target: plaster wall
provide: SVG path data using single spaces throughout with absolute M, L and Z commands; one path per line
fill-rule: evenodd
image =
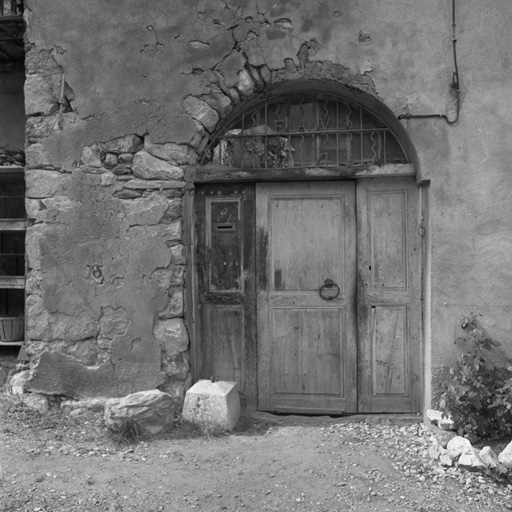
M 190 219 L 180 212 L 193 187 L 185 179 L 219 121 L 239 103 L 282 81 L 302 78 L 336 81 L 378 97 L 397 114 L 446 114 L 453 120 L 456 106 L 450 88 L 453 74 L 451 0 L 326 0 L 318 2 L 282 1 L 153 0 L 150 5 L 136 0 L 27 2 L 27 79 L 26 84 L 28 213 L 31 225 L 27 233 L 29 268 L 27 309 L 30 350 L 34 361 L 33 390 L 72 396 L 118 394 L 159 386 L 180 396 L 189 382 L 188 334 L 184 324 L 183 291 L 188 279 L 185 270 Z M 462 94 L 460 120 L 451 126 L 440 119 L 413 119 L 402 121 L 418 152 L 418 181 L 430 181 L 431 277 L 432 314 L 427 347 L 434 381 L 459 350 L 453 344 L 460 316 L 474 310 L 486 314 L 484 322 L 494 336 L 504 342 L 504 355 L 511 355 L 512 293 L 509 259 L 512 250 L 510 148 L 507 139 L 512 121 L 510 66 L 512 39 L 508 26 L 508 0 L 468 0 L 457 6 L 457 35 Z

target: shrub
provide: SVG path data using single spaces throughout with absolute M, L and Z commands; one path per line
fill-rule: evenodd
M 454 366 L 450 367 L 451 382 L 446 383 L 444 392 L 441 397 L 441 407 L 452 416 L 458 431 L 459 435 L 470 434 L 487 438 L 500 438 L 512 435 L 512 366 L 494 366 L 485 355 L 485 351 L 489 351 L 500 344 L 491 338 L 478 319 L 478 315 L 472 314 L 462 319 L 461 326 L 465 336 L 457 338 L 456 342 L 462 342 L 471 347 L 468 351 L 459 355 Z
M 141 428 L 138 422 L 132 419 L 127 419 L 122 423 L 118 429 L 114 430 L 109 428 L 110 433 L 118 445 L 124 444 L 127 445 L 133 445 L 137 444 L 141 441 L 142 437 Z

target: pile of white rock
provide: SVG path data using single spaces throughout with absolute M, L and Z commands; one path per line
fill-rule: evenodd
M 444 416 L 442 412 L 434 410 L 428 410 L 426 416 L 431 423 L 429 427 L 432 433 L 432 443 L 429 449 L 429 455 L 432 459 L 437 460 L 444 466 L 449 467 L 453 466 L 470 471 L 492 472 L 496 474 L 504 474 L 512 472 L 512 441 L 497 455 L 490 446 L 486 446 L 481 449 L 475 448 L 468 438 L 457 435 L 453 420 L 449 417 Z

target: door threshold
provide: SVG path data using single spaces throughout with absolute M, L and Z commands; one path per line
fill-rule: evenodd
M 247 417 L 272 423 L 287 425 L 315 425 L 349 423 L 367 423 L 373 425 L 383 424 L 381 425 L 404 426 L 423 423 L 423 415 L 420 413 L 413 414 L 409 413 L 381 413 L 377 414 L 373 413 L 364 414 L 358 413 L 351 413 L 339 415 L 313 415 L 282 413 L 278 413 L 250 410 L 245 410 L 243 414 Z

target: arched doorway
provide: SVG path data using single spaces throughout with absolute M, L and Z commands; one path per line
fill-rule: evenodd
M 205 151 L 203 166 L 196 171 L 196 217 L 197 327 L 194 344 L 195 377 L 236 380 L 248 407 L 268 411 L 331 414 L 354 412 L 418 412 L 420 407 L 421 358 L 420 339 L 420 239 L 417 232 L 417 191 L 414 179 L 414 152 L 403 129 L 387 107 L 370 95 L 333 84 L 305 82 L 286 84 L 243 105 L 221 124 Z

